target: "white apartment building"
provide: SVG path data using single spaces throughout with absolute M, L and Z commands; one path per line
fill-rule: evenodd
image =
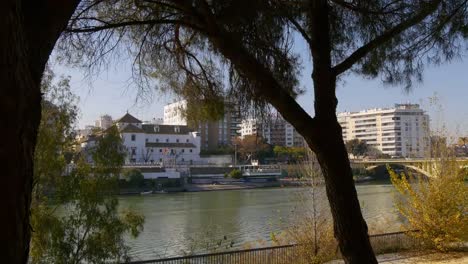
M 187 101 L 185 100 L 180 100 L 182 101 L 175 102 L 164 106 L 164 110 L 163 123 L 169 125 L 187 125 L 187 121 L 186 118 L 183 113 L 187 107 Z
M 204 122 L 198 125 L 198 128 L 194 128 L 198 131 L 202 143 L 201 148 L 204 150 L 213 150 L 224 145 L 229 145 L 232 143 L 232 139 L 238 136 L 238 127 L 240 123 L 239 112 L 235 110 L 235 105 L 226 101 L 224 115 L 221 119 L 214 121 Z M 183 100 L 164 106 L 164 124 L 171 125 L 188 125 L 184 112 L 187 108 L 187 100 Z
M 99 119 L 95 121 L 95 127 L 97 127 L 103 129 L 107 129 L 112 126 L 113 122 L 112 117 L 109 115 L 101 115 Z
M 357 138 L 378 149 L 383 153 L 391 156 L 406 157 L 423 157 L 430 151 L 429 128 L 429 116 L 420 108 L 418 104 L 395 104 L 395 108 L 381 108 L 365 110 L 358 112 L 346 112 L 338 114 L 338 121 L 342 127 L 343 139 L 347 141 Z
M 257 119 L 251 118 L 247 119 L 243 119 L 240 124 L 239 127 L 239 133 L 241 137 L 242 138 L 247 135 L 257 135 L 257 128 L 259 127 L 257 121 Z

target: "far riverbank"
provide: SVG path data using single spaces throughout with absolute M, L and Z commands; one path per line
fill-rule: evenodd
M 188 183 L 178 186 L 162 188 L 166 193 L 189 192 L 221 191 L 226 190 L 236 190 L 253 189 L 268 188 L 305 187 L 311 184 L 307 181 L 288 178 L 284 178 L 276 181 L 255 182 L 241 181 L 219 181 L 212 183 L 204 183 L 192 184 Z M 140 188 L 121 188 L 120 193 L 122 195 L 139 195 L 144 192 L 152 191 L 157 194 L 159 190 L 149 187 L 142 187 Z M 367 177 L 354 181 L 358 184 L 380 183 L 387 184 L 391 182 L 387 181 L 377 180 Z

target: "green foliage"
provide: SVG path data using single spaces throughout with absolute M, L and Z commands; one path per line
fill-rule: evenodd
M 92 151 L 92 156 L 94 164 L 96 169 L 102 170 L 102 173 L 109 173 L 115 175 L 119 173 L 122 165 L 124 164 L 126 152 L 122 143 L 122 139 L 116 126 L 112 126 L 107 130 L 98 138 L 96 147 Z
M 31 241 L 31 263 L 103 263 L 129 261 L 128 248 L 123 238 L 126 233 L 136 237 L 142 229 L 144 220 L 142 216 L 130 211 L 123 210 L 119 214 L 118 205 L 118 200 L 115 194 L 118 190 L 118 178 L 124 158 L 120 137 L 111 129 L 99 139 L 92 155 L 93 159 L 92 165 L 85 162 L 83 158 L 76 158 L 76 164 L 67 164 L 65 156 L 72 153 L 73 139 L 72 129 L 76 114 L 76 108 L 72 102 L 73 97 L 69 90 L 68 81 L 60 81 L 57 87 L 62 89 L 62 97 L 57 97 L 52 93 L 47 92 L 53 77 L 43 86 L 46 92 L 46 102 L 53 102 L 44 107 L 44 112 L 39 131 L 38 143 L 35 154 L 35 166 L 34 177 L 35 181 L 34 194 L 31 206 L 31 225 L 33 230 Z M 45 195 L 52 192 L 52 196 Z
M 357 157 L 358 156 L 363 156 L 368 152 L 369 148 L 369 147 L 365 142 L 358 139 L 353 139 L 345 143 L 348 153 L 352 154 Z
M 224 117 L 225 105 L 222 97 L 214 97 L 209 100 L 203 99 L 201 100 L 196 97 L 186 93 L 186 98 L 188 98 L 187 104 L 187 108 L 182 110 L 185 117 L 188 121 L 188 125 L 195 128 L 199 126 L 202 122 L 209 121 L 217 121 Z
M 124 170 L 124 171 L 122 174 L 123 179 L 125 179 L 129 186 L 136 187 L 142 187 L 144 184 L 144 180 L 145 180 L 143 175 L 139 169 L 126 169 L 128 170 Z
M 302 147 L 293 147 L 275 146 L 273 149 L 274 154 L 280 159 L 285 159 L 294 162 L 294 163 L 303 160 L 306 155 L 306 149 Z
M 45 96 L 42 102 L 42 117 L 39 128 L 34 159 L 34 180 L 36 184 L 33 191 L 35 196 L 41 195 L 39 193 L 50 191 L 53 187 L 56 180 L 62 176 L 63 170 L 70 158 L 66 158 L 72 152 L 74 141 L 73 125 L 76 120 L 78 112 L 76 105 L 77 97 L 70 92 L 69 77 L 61 77 L 57 83 L 53 82 L 54 78 L 54 74 L 47 68 L 43 77 L 41 89 Z
M 231 171 L 230 171 L 228 175 L 230 178 L 237 179 L 241 179 L 243 175 L 241 171 L 239 169 L 235 169 Z

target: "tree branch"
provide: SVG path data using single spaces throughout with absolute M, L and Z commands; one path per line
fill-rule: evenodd
M 343 0 L 330 0 L 334 3 L 344 8 L 363 14 L 382 15 L 391 14 L 400 11 L 405 8 L 409 6 L 403 5 L 394 9 L 386 10 L 387 8 L 388 7 L 400 1 L 394 1 L 386 5 L 379 10 L 372 10 L 358 6 L 355 5 L 349 2 L 347 2 Z
M 312 45 L 312 41 L 311 39 L 305 30 L 294 18 L 290 17 L 288 17 L 288 21 L 289 20 L 291 24 L 293 24 L 296 29 L 302 36 L 305 39 L 309 46 L 310 48 Z
M 177 24 L 182 25 L 198 30 L 202 31 L 201 28 L 186 21 L 174 19 L 157 19 L 155 20 L 132 21 L 128 21 L 117 23 L 110 23 L 105 25 L 99 26 L 90 27 L 76 28 L 67 28 L 64 32 L 75 33 L 89 33 L 96 32 L 109 29 L 113 29 L 118 28 L 130 26 L 146 25 L 167 24 Z
M 434 0 L 422 7 L 422 11 L 411 18 L 400 23 L 391 29 L 385 32 L 381 35 L 377 37 L 355 51 L 350 56 L 340 63 L 332 68 L 334 74 L 337 76 L 341 74 L 352 67 L 356 63 L 371 52 L 381 45 L 387 42 L 397 35 L 401 33 L 411 27 L 420 22 L 435 11 L 441 2 L 441 0 Z

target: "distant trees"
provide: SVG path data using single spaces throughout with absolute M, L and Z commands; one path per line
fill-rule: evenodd
M 369 150 L 369 146 L 367 145 L 365 141 L 362 141 L 358 139 L 353 139 L 351 140 L 347 141 L 345 145 L 348 152 L 348 153 L 352 154 L 356 157 L 360 156 L 364 156 L 367 152 Z
M 229 177 L 235 179 L 241 179 L 243 175 L 241 171 L 237 169 L 235 169 L 231 171 L 226 175 Z
M 255 135 L 247 135 L 242 138 L 239 137 L 233 140 L 235 141 L 232 143 L 236 145 L 237 152 L 240 158 L 246 161 L 248 160 L 257 159 L 262 156 L 267 152 L 271 152 L 271 146 L 267 144 L 261 136 Z
M 144 176 L 141 172 L 140 170 L 136 169 L 125 169 L 122 174 L 122 178 L 127 182 L 129 186 L 136 187 L 142 187 L 144 184 Z
M 292 147 L 278 146 L 273 147 L 273 151 L 276 156 L 279 160 L 286 160 L 294 163 L 300 161 L 302 161 L 306 156 L 306 149 L 302 147 Z

